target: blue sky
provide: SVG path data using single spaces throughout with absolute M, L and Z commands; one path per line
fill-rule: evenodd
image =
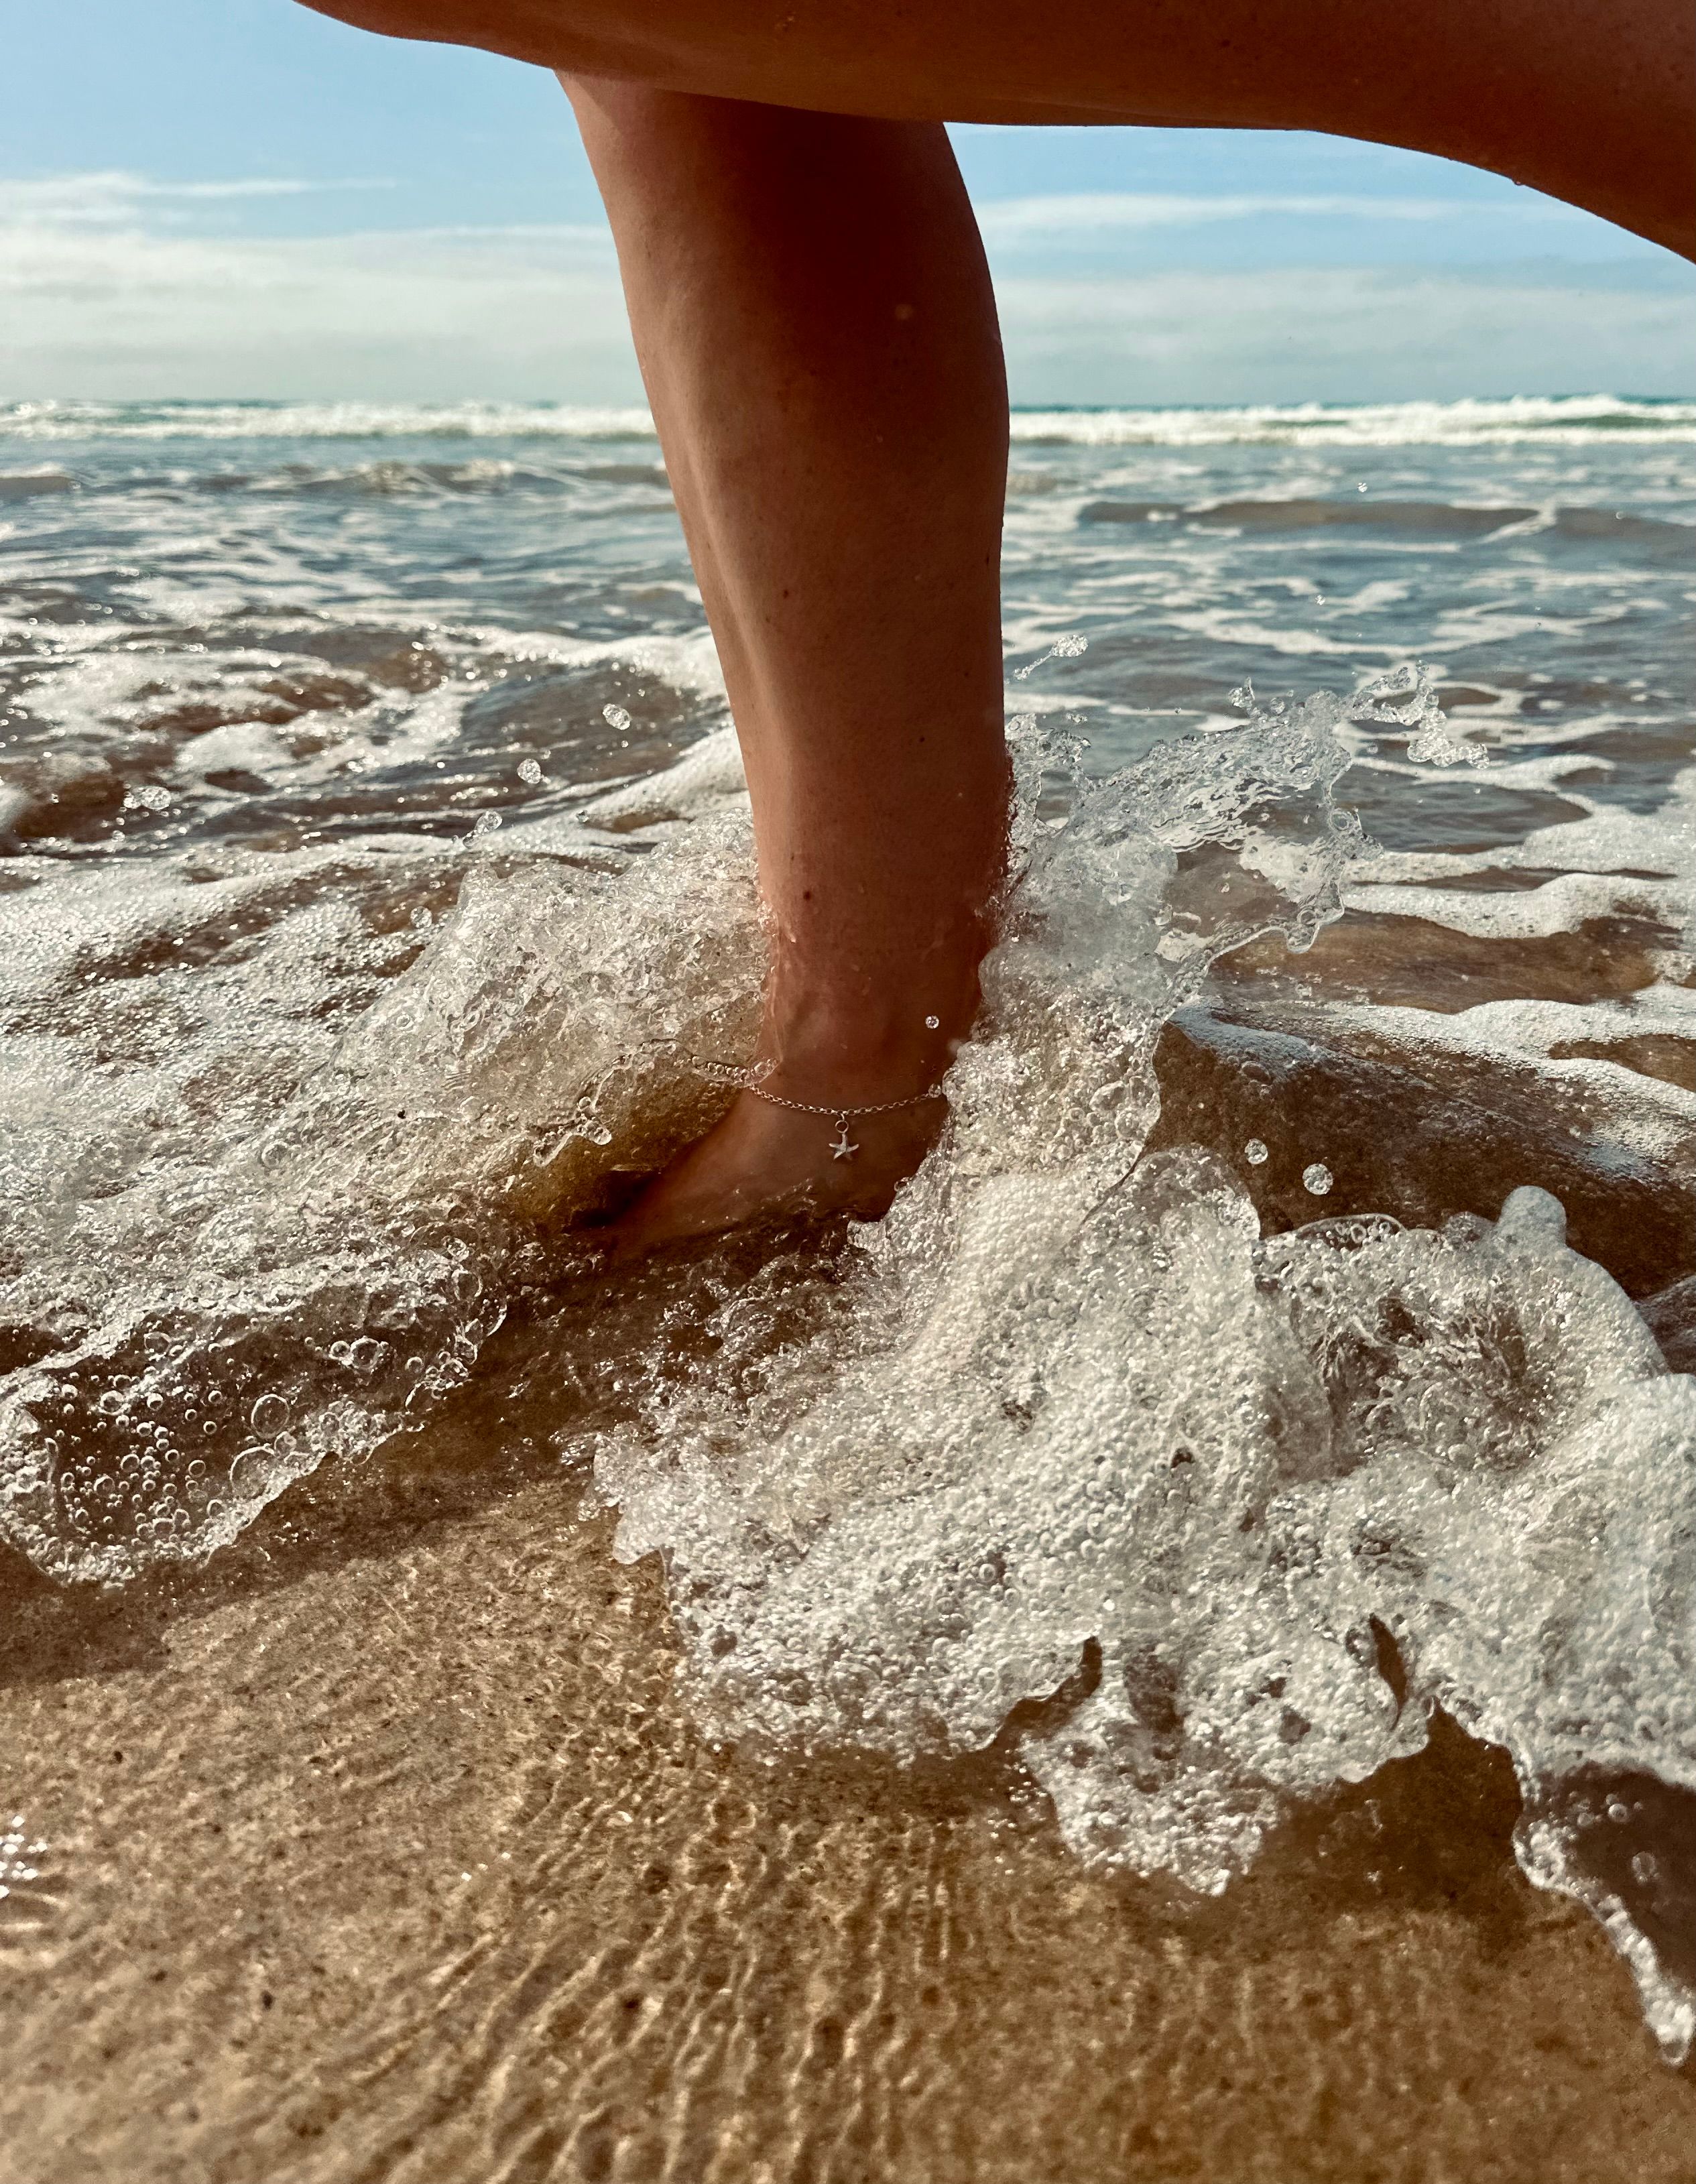
M 14 92 L 0 166 L 0 395 L 633 399 L 639 394 L 603 219 L 564 99 L 547 75 L 477 53 L 372 38 L 282 0 L 10 0 L 7 38 Z M 1533 192 L 1432 159 L 1310 135 L 1213 131 L 966 129 L 955 134 L 996 272 L 1015 398 L 1034 403 L 1392 399 L 1517 393 L 1688 393 L 1696 385 L 1696 268 Z

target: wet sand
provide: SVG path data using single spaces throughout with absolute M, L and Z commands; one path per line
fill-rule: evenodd
M 999 1752 L 914 1776 L 861 1760 L 758 1763 L 706 1748 L 671 1692 L 672 1647 L 658 1570 L 613 1561 L 605 1518 L 580 1516 L 573 1483 L 541 1451 L 490 1468 L 508 1394 L 492 1373 L 431 1429 L 352 1477 L 306 1480 L 209 1568 L 107 1595 L 55 1588 L 8 1562 L 17 1631 L 0 1694 L 0 1784 L 42 1852 L 0 1907 L 0 2177 L 7 2184 L 519 2184 L 519 2179 L 689 2179 L 689 2184 L 989 2184 L 1370 2180 L 1682 2184 L 1696 2176 L 1696 2069 L 1669 2071 L 1643 2023 L 1626 1968 L 1583 1912 L 1528 1886 L 1508 1847 L 1518 1801 L 1507 1762 L 1440 1723 L 1430 1750 L 1301 1817 L 1255 1872 L 1214 1903 L 1082 1870 Z
M 321 1470 L 200 1571 L 164 1570 L 120 1592 L 55 1586 L 14 1559 L 0 1568 L 14 1632 L 0 1690 L 0 1797 L 25 1837 L 0 1914 L 0 2184 L 505 2184 L 548 2178 L 806 2184 L 1689 2184 L 1696 2176 L 1696 2064 L 1670 2071 L 1643 2022 L 1626 1968 L 1584 1912 L 1528 1886 L 1509 1848 L 1520 1801 L 1507 1760 L 1438 1719 L 1430 1748 L 1296 1817 L 1255 1871 L 1215 1901 L 1081 1869 L 1010 1755 L 1015 1722 L 994 1752 L 914 1774 L 861 1758 L 757 1759 L 709 1747 L 671 1689 L 675 1649 L 657 1564 L 625 1567 L 549 1445 L 558 1418 L 527 1372 L 547 1338 L 516 1317 L 443 1416 L 364 1465 Z M 1335 1113 L 1338 1208 L 1397 1204 L 1428 1219 L 1501 1193 L 1505 1131 L 1535 1173 L 1563 1157 L 1575 1228 L 1629 1283 L 1645 1236 L 1616 1150 L 1595 1173 L 1548 1078 L 1521 1119 L 1498 1072 L 1481 1105 L 1472 1067 L 1300 1035 L 1301 998 L 1268 1001 L 1176 1019 L 1161 1050 L 1164 1140 L 1235 1142 L 1276 1106 Z M 1254 1178 L 1269 1229 L 1302 1212 L 1276 1157 Z M 1650 1164 L 1644 1201 L 1663 1223 L 1688 1210 L 1688 1178 Z
M 500 1222 L 546 1210 L 496 1176 L 488 1130 L 512 1125 L 519 1173 L 558 1193 L 579 1084 L 536 1062 L 627 1032 L 587 1002 L 640 974 L 704 1010 L 744 927 L 698 875 L 680 918 L 649 895 L 650 961 L 589 929 L 587 874 L 658 870 L 649 851 L 734 798 L 722 704 L 652 441 L 563 443 L 550 415 L 462 460 L 427 417 L 342 421 L 232 412 L 48 422 L 75 477 L 44 486 L 30 437 L 5 683 L 20 752 L 0 795 L 16 916 L 7 1011 L 13 1228 L 36 1237 L 0 1368 L 14 1384 L 89 1320 L 109 1345 L 63 1388 L 90 1412 L 64 1476 L 105 1488 L 41 1550 L 135 1538 L 183 1483 L 149 1416 L 205 1433 L 248 1517 L 253 1462 L 188 1402 L 288 1394 L 310 1426 L 333 1393 L 394 1418 L 336 1356 L 416 1323 L 424 1429 L 359 1458 L 343 1440 L 204 1568 L 160 1563 L 120 1592 L 57 1584 L 0 1549 L 0 2184 L 1696 2184 L 1696 2066 L 1664 2064 L 1622 1959 L 1583 1910 L 1528 1885 L 1510 1852 L 1519 1800 L 1507 1758 L 1438 1718 L 1427 1750 L 1307 1806 L 1217 1901 L 1086 1867 L 1011 1755 L 1085 1695 L 1023 1703 L 990 1752 L 908 1773 L 872 1758 L 713 1749 L 672 1686 L 678 1644 L 657 1564 L 616 1562 L 609 1518 L 579 1507 L 595 1406 L 663 1332 L 664 1293 L 584 1315 L 511 1303 Z M 1024 659 L 1086 624 L 1091 645 L 1020 688 L 1086 730 L 1100 772 L 1138 763 L 1183 724 L 1230 725 L 1245 679 L 1300 697 L 1429 645 L 1457 726 L 1494 752 L 1492 772 L 1425 776 L 1394 733 L 1356 731 L 1345 801 L 1390 857 L 1352 873 L 1349 914 L 1297 959 L 1269 939 L 1239 950 L 1161 1036 L 1159 1145 L 1211 1147 L 1274 1233 L 1328 1215 L 1495 1216 L 1517 1183 L 1558 1192 L 1575 1242 L 1636 1299 L 1674 1370 L 1696 1371 L 1696 964 L 1690 952 L 1688 650 L 1677 588 L 1693 553 L 1687 418 L 1605 404 L 1593 430 L 1554 404 L 1544 442 L 1448 444 L 1456 421 L 1353 418 L 1288 444 L 1111 445 L 1100 420 L 1042 422 L 1009 510 L 1009 644 Z M 472 1176 L 467 1229 L 509 1318 L 439 1295 L 414 1219 Z M 346 1106 L 302 1104 L 301 1087 L 393 1060 L 393 1118 L 345 1147 Z M 1654 1808 L 1678 1870 L 1654 1902 L 1688 1906 L 1696 1799 L 1670 1789 Z M 349 1153 L 314 1191 L 278 1120 Z M 144 1389 L 125 1346 L 151 1315 L 163 1360 Z M 322 1206 L 320 1267 L 294 1224 Z M 1631 1510 L 1598 1460 L 1604 1509 Z
M 1081 1868 L 1011 1755 L 1022 1708 L 992 1752 L 912 1773 L 862 1757 L 787 1756 L 779 1768 L 707 1744 L 671 1688 L 676 1648 L 657 1563 L 624 1567 L 552 1446 L 560 1424 L 545 1306 L 515 1314 L 440 1416 L 361 1465 L 326 1465 L 202 1569 L 161 1568 L 120 1591 L 55 1585 L 14 1557 L 0 1564 L 10 1641 L 0 1678 L 0 1824 L 19 1819 L 0 1920 L 0 2184 L 534 2184 L 546 2178 L 719 2184 L 1690 2184 L 1696 2177 L 1696 2063 L 1669 2070 L 1643 2023 L 1626 1965 L 1582 1910 L 1529 1886 L 1509 1847 L 1520 1801 L 1508 1760 L 1438 1718 L 1429 1749 L 1295 1816 L 1255 1870 L 1216 1901 Z M 1296 1112 L 1337 1153 L 1332 1206 L 1436 1223 L 1458 1209 L 1491 1212 L 1520 1174 L 1557 1182 L 1579 1243 L 1643 1300 L 1670 1357 L 1696 1326 L 1690 1142 L 1677 1076 L 1527 1067 L 1523 1098 L 1504 1061 L 1351 1031 L 1336 1003 L 1394 968 L 1370 921 L 1347 920 L 1324 953 L 1222 979 L 1217 1006 L 1174 1017 L 1160 1047 L 1161 1143 L 1232 1147 L 1264 1129 L 1275 1150 L 1251 1180 L 1269 1232 L 1309 1215 L 1274 1124 Z M 1621 1150 L 1646 1114 L 1663 1130 L 1659 1159 Z

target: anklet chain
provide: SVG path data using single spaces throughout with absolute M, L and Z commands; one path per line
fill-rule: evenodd
M 819 1104 L 802 1102 L 769 1092 L 751 1079 L 751 1072 L 711 1068 L 703 1072 L 717 1082 L 731 1084 L 774 1106 L 801 1113 L 827 1117 L 837 1125 L 838 1137 L 829 1145 L 834 1159 L 851 1158 L 860 1147 L 848 1139 L 847 1124 L 851 1118 L 895 1112 L 943 1096 L 940 1084 L 934 1084 L 918 1093 L 899 1100 L 860 1105 Z

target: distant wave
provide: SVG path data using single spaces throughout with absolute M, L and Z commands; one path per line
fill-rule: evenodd
M 1338 499 L 1263 497 L 1195 504 L 1142 500 L 1099 499 L 1085 503 L 1077 512 L 1080 526 L 1174 523 L 1252 532 L 1330 529 L 1376 530 L 1467 539 L 1518 532 L 1603 545 L 1642 544 L 1687 554 L 1696 539 L 1696 525 L 1585 506 L 1492 505 L 1350 497 Z
M 655 437 L 651 418 L 645 407 L 473 402 L 439 404 L 370 402 L 182 402 L 123 403 L 39 401 L 0 404 L 0 434 L 33 439 L 218 440 L 419 438 L 464 439 L 552 438 L 592 440 Z
M 1696 399 L 1657 399 L 1595 394 L 1351 405 L 1317 404 L 1212 408 L 1107 408 L 1020 409 L 1013 416 L 1013 437 L 1017 443 L 1104 446 L 1227 444 L 1453 445 L 1635 439 L 1696 443 Z M 28 440 L 319 439 L 416 438 L 597 440 L 653 437 L 652 418 L 643 406 L 471 402 L 438 404 L 371 402 L 112 402 L 34 401 L 0 404 L 0 435 Z
M 1522 397 L 1375 404 L 1252 405 L 1239 408 L 1025 410 L 1015 413 L 1012 430 L 1014 441 L 1102 446 L 1222 444 L 1445 445 L 1616 438 L 1622 435 L 1686 443 L 1696 440 L 1696 401 L 1594 395 L 1553 398 Z

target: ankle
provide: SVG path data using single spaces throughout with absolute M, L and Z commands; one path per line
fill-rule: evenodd
M 771 1066 L 765 1084 L 789 1098 L 852 1105 L 918 1095 L 941 1080 L 971 1028 L 979 1003 L 975 961 L 967 970 L 913 983 L 909 978 L 873 990 L 845 990 L 840 983 L 773 979 L 756 1056 L 758 1064 Z

